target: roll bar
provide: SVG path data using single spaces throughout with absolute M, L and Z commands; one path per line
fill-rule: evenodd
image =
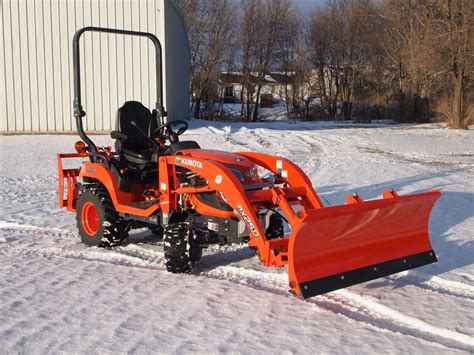
M 74 86 L 74 100 L 73 105 L 77 128 L 79 135 L 89 147 L 91 153 L 91 160 L 94 155 L 97 155 L 97 148 L 90 138 L 88 137 L 84 131 L 82 123 L 82 119 L 86 114 L 82 107 L 81 98 L 80 58 L 80 48 L 79 41 L 82 34 L 89 31 L 92 32 L 98 32 L 116 34 L 145 37 L 151 40 L 155 47 L 156 76 L 157 80 L 156 94 L 157 94 L 156 110 L 160 118 L 160 124 L 162 124 L 166 114 L 163 105 L 163 88 L 162 65 L 162 49 L 161 44 L 157 37 L 151 33 L 125 30 L 96 27 L 84 27 L 75 32 L 73 39 L 73 64 Z

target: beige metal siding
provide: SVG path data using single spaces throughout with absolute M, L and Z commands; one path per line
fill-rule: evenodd
M 164 46 L 165 2 L 175 3 L 170 0 L 0 0 L 0 131 L 75 131 L 75 123 L 73 118 L 72 37 L 77 29 L 87 26 L 97 26 L 150 32 L 156 34 Z M 137 100 L 154 109 L 156 100 L 154 69 L 154 52 L 152 43 L 144 38 L 86 32 L 81 38 L 81 70 L 83 105 L 87 114 L 83 121 L 85 129 L 91 131 L 112 130 L 115 125 L 115 111 L 127 100 Z M 169 42 L 183 42 L 183 38 L 171 38 Z M 186 73 L 188 66 L 185 58 L 181 65 Z M 171 106 L 167 110 L 174 112 Z

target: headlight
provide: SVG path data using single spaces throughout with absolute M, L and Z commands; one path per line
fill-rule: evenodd
M 258 166 L 257 169 L 257 173 L 259 178 L 263 180 L 267 180 L 268 179 L 275 174 L 272 173 L 272 172 L 265 168 L 260 166 Z
M 257 180 L 259 177 L 258 170 L 257 166 L 255 166 L 251 168 L 249 172 L 249 176 L 250 176 L 252 180 Z

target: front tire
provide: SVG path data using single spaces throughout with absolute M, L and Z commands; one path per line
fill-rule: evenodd
M 189 274 L 191 271 L 191 261 L 189 255 L 189 237 L 190 233 L 189 224 L 181 222 L 169 224 L 164 228 L 163 240 L 164 244 L 164 254 L 166 261 L 166 270 L 172 273 L 184 273 Z
M 127 238 L 130 227 L 128 222 L 122 219 L 115 210 L 107 190 L 103 187 L 87 189 L 80 195 L 77 206 L 76 215 L 77 225 L 82 242 L 88 246 L 109 247 L 115 246 L 120 244 Z

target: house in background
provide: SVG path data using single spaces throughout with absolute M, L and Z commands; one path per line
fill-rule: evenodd
M 271 72 L 264 77 L 263 81 L 258 80 L 258 73 L 252 73 L 250 79 L 252 84 L 256 86 L 261 83 L 262 89 L 260 95 L 260 107 L 273 107 L 273 104 L 283 102 L 285 101 L 287 90 L 293 82 L 294 78 L 292 73 Z M 221 72 L 219 78 L 219 92 L 223 97 L 225 103 L 241 103 L 242 85 L 244 79 L 243 74 L 238 72 Z M 254 92 L 254 100 L 256 100 L 256 95 Z
M 297 74 L 293 72 L 284 73 L 280 72 L 271 72 L 264 77 L 263 81 L 258 81 L 258 73 L 251 74 L 251 83 L 255 86 L 262 84 L 262 88 L 259 101 L 261 107 L 271 107 L 277 103 L 291 104 L 287 101 L 297 101 L 301 100 L 320 104 L 322 96 L 331 97 L 335 95 L 336 89 L 333 71 L 328 67 L 322 71 L 325 78 L 321 78 L 321 71 L 314 68 L 305 73 Z M 222 72 L 219 77 L 218 90 L 220 98 L 225 103 L 241 103 L 242 99 L 242 90 L 244 79 L 243 74 L 238 72 Z M 256 92 L 253 95 L 253 101 L 256 102 Z

